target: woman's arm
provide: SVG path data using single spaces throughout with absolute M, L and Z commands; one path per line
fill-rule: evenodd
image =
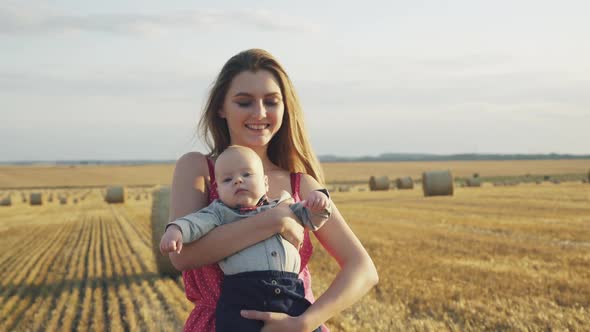
M 181 253 L 168 253 L 172 264 L 180 271 L 214 263 L 245 248 L 270 237 L 277 233 L 283 234 L 289 242 L 295 243 L 303 241 L 303 233 L 288 206 L 279 206 L 254 216 L 215 228 L 205 236 L 199 240 L 183 246 Z M 205 179 L 209 176 L 206 156 L 196 152 L 192 152 L 184 155 L 177 161 L 173 177 L 171 189 L 170 213 L 169 220 L 171 221 L 201 209 L 207 205 L 208 198 Z
M 322 324 L 330 318 L 352 305 L 368 292 L 379 280 L 377 271 L 372 260 L 361 243 L 346 223 L 337 208 L 333 204 L 333 214 L 323 227 L 314 233 L 322 245 L 338 263 L 341 268 L 329 287 L 305 313 L 300 317 L 303 321 L 305 326 L 310 330 Z
M 242 316 L 249 319 L 263 320 L 265 324 L 262 331 L 309 331 L 316 328 L 332 317 L 350 306 L 357 301 L 378 283 L 378 275 L 372 260 L 358 239 L 346 223 L 335 205 L 332 205 L 332 214 L 326 223 L 315 234 L 322 245 L 338 263 L 341 268 L 329 287 L 303 314 L 297 317 L 292 317 L 282 313 L 266 312 L 251 310 L 245 310 L 241 312 Z M 302 198 L 305 199 L 305 194 L 321 187 L 310 175 L 302 176 L 301 187 Z

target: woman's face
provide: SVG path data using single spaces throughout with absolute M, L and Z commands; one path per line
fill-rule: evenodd
M 222 108 L 219 112 L 220 117 L 225 118 L 228 126 L 232 145 L 241 145 L 253 148 L 266 146 L 280 128 L 284 113 L 284 104 L 279 84 L 272 74 L 264 69 L 256 72 L 245 71 L 234 77 L 226 94 Z

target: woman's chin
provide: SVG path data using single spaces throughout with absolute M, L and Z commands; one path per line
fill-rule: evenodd
M 263 136 L 256 136 L 254 137 L 250 137 L 246 140 L 242 141 L 244 142 L 240 144 L 239 143 L 236 145 L 243 145 L 252 148 L 262 147 L 267 146 L 271 139 L 271 137 Z

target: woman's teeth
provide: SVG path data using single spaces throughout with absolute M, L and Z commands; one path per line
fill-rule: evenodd
M 247 127 L 247 128 L 255 130 L 261 130 L 266 128 L 270 125 L 266 124 L 259 124 L 255 125 L 253 124 L 249 124 L 245 126 Z

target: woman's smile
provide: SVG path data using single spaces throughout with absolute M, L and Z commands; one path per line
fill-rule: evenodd
M 270 126 L 270 124 L 246 124 L 246 128 L 253 130 L 259 131 L 265 129 L 269 128 Z

